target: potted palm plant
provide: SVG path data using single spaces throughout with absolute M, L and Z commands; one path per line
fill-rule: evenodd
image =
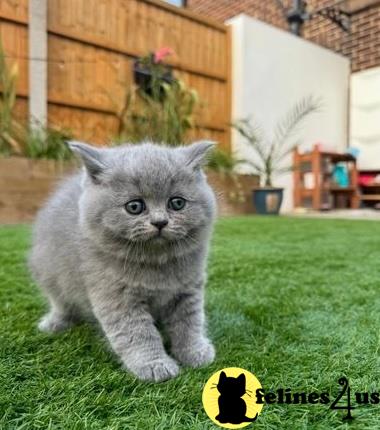
M 274 177 L 290 171 L 293 166 L 286 164 L 289 156 L 300 142 L 294 139 L 295 135 L 303 121 L 312 113 L 318 110 L 320 105 L 319 101 L 310 96 L 304 98 L 293 106 L 283 119 L 279 121 L 275 127 L 273 135 L 270 137 L 263 131 L 261 126 L 256 124 L 254 126 L 249 119 L 240 120 L 232 125 L 244 139 L 252 151 L 252 157 L 248 160 L 242 160 L 241 163 L 249 165 L 255 173 L 259 175 L 261 179 L 261 186 L 253 191 L 253 202 L 257 213 L 262 214 L 278 214 L 280 210 L 283 198 L 283 188 L 273 187 L 273 181 Z

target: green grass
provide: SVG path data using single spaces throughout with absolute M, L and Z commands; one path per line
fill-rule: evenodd
M 25 258 L 30 239 L 29 226 L 0 227 L 0 429 L 145 429 L 215 429 L 203 410 L 201 402 L 202 387 L 212 373 L 224 367 L 237 366 L 252 371 L 267 390 L 290 387 L 295 391 L 326 391 L 338 394 L 338 377 L 345 375 L 349 378 L 352 391 L 380 391 L 380 295 L 380 223 L 367 221 L 310 220 L 303 219 L 247 217 L 221 220 L 217 226 L 210 259 L 207 304 L 210 334 L 217 348 L 217 359 L 211 367 L 198 370 L 184 370 L 177 379 L 157 385 L 139 382 L 122 370 L 100 334 L 88 326 L 81 326 L 55 336 L 37 333 L 36 323 L 46 307 L 35 285 L 31 283 L 25 267 Z M 324 405 L 265 405 L 258 421 L 251 426 L 258 429 L 379 429 L 380 405 L 362 406 L 352 411 L 355 418 L 351 424 L 342 421 L 343 411 L 332 411 Z

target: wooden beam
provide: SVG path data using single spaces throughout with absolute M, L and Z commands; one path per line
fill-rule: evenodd
M 29 96 L 29 118 L 31 126 L 46 126 L 47 122 L 47 0 L 30 0 L 29 5 Z
M 91 104 L 87 102 L 71 100 L 67 98 L 64 100 L 55 97 L 49 96 L 48 103 L 53 105 L 76 109 L 99 113 L 106 115 L 110 115 L 114 116 L 118 113 L 114 109 L 108 108 L 101 105 Z M 220 124 L 220 126 L 204 121 L 198 121 L 195 126 L 203 129 L 207 129 L 220 132 L 228 132 L 229 126 Z M 19 96 L 22 97 L 22 95 Z
M 350 14 L 354 14 L 359 12 L 370 7 L 372 7 L 380 4 L 380 0 L 345 0 L 347 1 L 342 2 L 341 8 L 346 12 Z
M 9 15 L 2 11 L 0 11 L 0 21 L 10 22 L 16 24 L 22 25 L 24 26 L 28 26 L 28 21 L 15 15 Z

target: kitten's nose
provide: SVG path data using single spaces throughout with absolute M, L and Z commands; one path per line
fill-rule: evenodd
M 168 221 L 166 220 L 158 220 L 156 221 L 151 221 L 151 224 L 157 228 L 158 230 L 162 230 L 168 223 Z

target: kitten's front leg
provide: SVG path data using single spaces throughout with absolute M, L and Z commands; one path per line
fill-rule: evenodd
M 160 334 L 156 328 L 152 317 L 145 304 L 127 294 L 122 287 L 111 292 L 106 289 L 89 291 L 89 294 L 94 313 L 101 325 L 113 349 L 118 355 L 129 370 L 142 380 L 162 381 L 175 377 L 179 371 L 178 365 L 165 351 Z
M 174 357 L 184 364 L 193 367 L 199 367 L 211 363 L 215 357 L 215 351 L 211 342 L 205 334 L 204 323 L 203 291 L 200 289 L 193 292 L 179 294 L 167 307 L 164 312 L 165 314 L 164 321 L 166 328 L 171 340 L 171 346 Z

